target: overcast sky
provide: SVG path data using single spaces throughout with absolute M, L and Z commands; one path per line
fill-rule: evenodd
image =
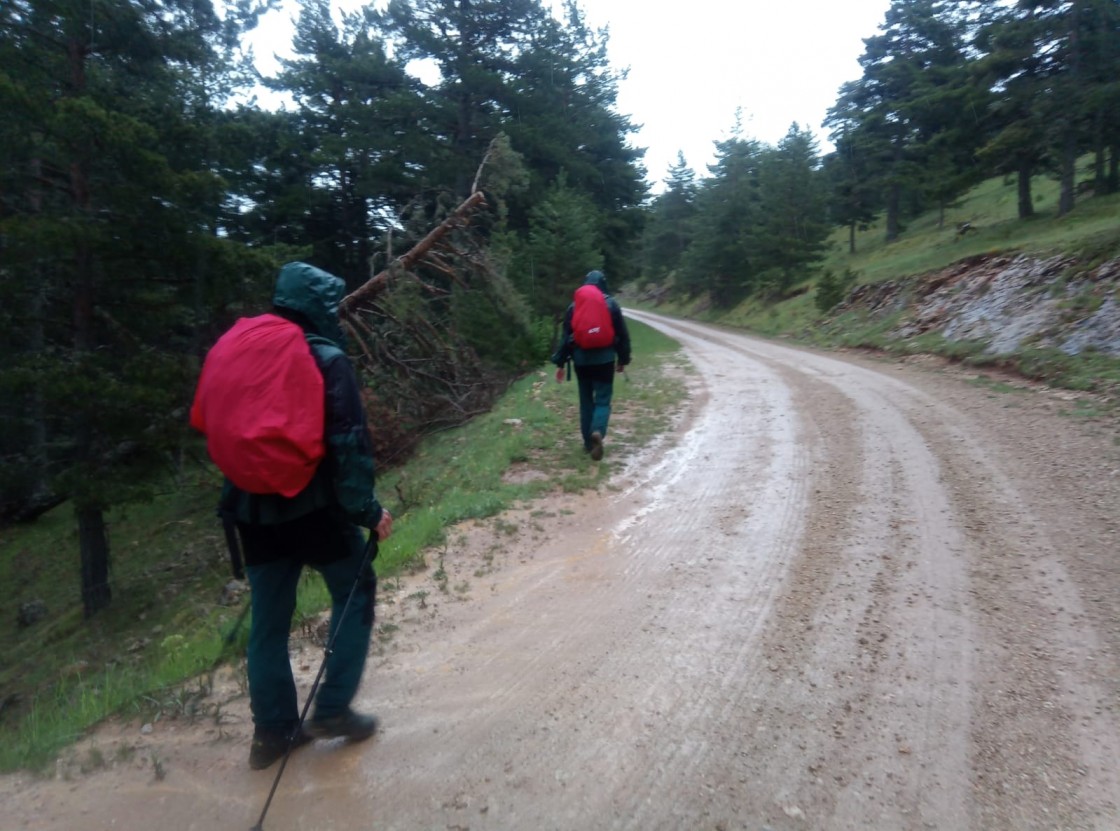
M 778 142 L 794 121 L 814 131 L 824 144 L 827 134 L 820 126 L 842 83 L 860 77 L 859 58 L 863 50 L 862 39 L 876 34 L 891 0 L 586 0 L 580 2 L 590 25 L 610 27 L 609 56 L 616 69 L 629 68 L 629 76 L 619 86 L 619 109 L 642 127 L 633 144 L 647 148 L 645 163 L 651 183 L 660 183 L 680 150 L 693 170 L 704 176 L 713 158 L 713 143 L 728 136 L 738 107 L 742 109 L 746 136 L 771 144 Z M 252 39 L 263 72 L 273 72 L 266 60 L 272 53 L 290 48 L 292 10 L 272 14 Z M 353 8 L 366 4 L 361 0 L 334 0 L 340 7 Z
M 615 0 L 587 0 L 583 5 L 591 22 L 610 25 L 609 53 L 617 66 L 630 66 L 630 76 L 620 87 L 619 108 L 643 126 L 636 144 L 647 147 L 646 164 L 650 180 L 661 181 L 680 150 L 692 168 L 703 175 L 712 159 L 713 143 L 729 135 L 737 106 L 742 108 L 745 135 L 774 145 L 794 121 L 813 130 L 824 140 L 826 132 L 820 126 L 842 83 L 860 77 L 858 59 L 863 51 L 863 38 L 875 35 L 891 0 L 683 0 L 671 4 Z

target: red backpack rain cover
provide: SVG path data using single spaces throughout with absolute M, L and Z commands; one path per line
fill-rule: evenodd
M 300 326 L 275 315 L 239 319 L 216 343 L 205 359 L 190 415 L 190 425 L 206 435 L 208 453 L 222 472 L 237 487 L 250 493 L 294 496 L 309 483 L 324 452 L 324 381 Z
M 572 319 L 572 334 L 576 345 L 583 349 L 595 349 L 613 346 L 615 335 L 611 315 L 603 292 L 596 285 L 583 285 L 574 292 L 574 309 Z

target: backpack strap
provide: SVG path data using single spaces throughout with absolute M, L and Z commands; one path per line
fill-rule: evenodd
M 238 580 L 244 580 L 246 576 L 238 538 L 236 524 L 232 514 L 228 512 L 219 511 L 218 515 L 221 520 L 230 556 L 231 568 L 234 578 Z
M 314 358 L 321 371 L 328 361 L 340 355 L 345 356 L 345 352 L 334 342 L 329 339 L 313 333 L 305 332 L 305 337 L 308 343 Z
M 244 580 L 245 576 L 244 563 L 241 552 L 236 523 L 236 515 L 230 502 L 233 495 L 231 483 L 227 480 L 223 488 L 223 492 L 218 504 L 217 515 L 222 524 L 229 553 L 232 573 L 235 579 Z

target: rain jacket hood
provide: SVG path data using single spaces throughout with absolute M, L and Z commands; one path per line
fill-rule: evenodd
M 605 275 L 600 270 L 592 270 L 585 276 L 584 285 L 593 285 L 597 287 L 602 291 L 604 295 L 608 295 L 609 292 Z
M 273 297 L 272 305 L 301 314 L 311 326 L 311 333 L 321 336 L 341 346 L 345 343 L 345 337 L 338 319 L 339 306 L 345 292 L 345 285 L 342 279 L 314 266 L 299 261 L 284 265 L 280 270 Z

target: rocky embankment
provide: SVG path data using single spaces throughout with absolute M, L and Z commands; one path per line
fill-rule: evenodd
M 983 341 L 987 355 L 1007 355 L 1026 348 L 1055 348 L 1073 356 L 1090 350 L 1120 358 L 1120 257 L 1092 267 L 1074 257 L 1061 256 L 1041 259 L 1025 255 L 986 255 L 960 261 L 945 269 L 905 279 L 858 286 L 833 313 L 861 310 L 878 317 L 902 314 L 897 325 L 889 333 L 892 338 L 905 339 L 928 333 L 940 334 L 948 341 Z

